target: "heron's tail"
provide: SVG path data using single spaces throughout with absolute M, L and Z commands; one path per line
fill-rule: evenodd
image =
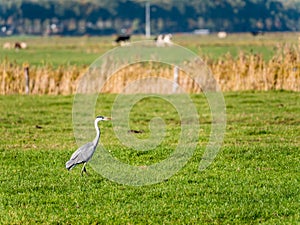
M 76 162 L 75 164 L 73 160 L 70 160 L 66 162 L 66 169 L 70 170 L 74 167 L 76 166 Z

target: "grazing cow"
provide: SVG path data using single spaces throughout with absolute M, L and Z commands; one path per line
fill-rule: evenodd
M 262 31 L 251 31 L 251 33 L 253 36 L 264 35 L 264 32 Z
M 120 35 L 118 36 L 117 37 L 115 41 L 113 41 L 117 44 L 120 44 L 122 46 L 128 45 L 130 41 L 131 36 L 129 35 Z
M 15 49 L 26 49 L 27 48 L 27 44 L 24 42 L 16 42 L 14 46 Z
M 222 32 L 218 32 L 217 36 L 219 37 L 217 38 L 223 39 L 227 37 L 227 33 L 223 31 Z
M 24 49 L 28 48 L 27 47 L 27 43 L 23 42 L 19 43 L 21 44 L 21 48 Z
M 3 45 L 3 49 L 11 49 L 12 48 L 12 44 L 9 42 L 5 42 Z
M 154 39 L 156 43 L 156 46 L 159 47 L 171 46 L 173 45 L 172 38 L 172 34 L 168 34 L 166 35 L 160 34 L 162 35 L 159 35 Z

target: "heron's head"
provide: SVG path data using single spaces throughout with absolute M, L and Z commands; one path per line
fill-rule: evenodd
M 106 121 L 111 120 L 111 118 L 102 116 L 98 116 L 97 115 L 96 120 L 101 121 Z

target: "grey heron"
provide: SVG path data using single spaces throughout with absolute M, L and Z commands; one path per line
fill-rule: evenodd
M 99 141 L 100 137 L 100 129 L 98 126 L 98 122 L 101 121 L 105 121 L 110 120 L 112 119 L 107 117 L 101 116 L 97 116 L 94 122 L 94 124 L 96 131 L 96 136 L 92 142 L 89 142 L 77 149 L 72 155 L 69 161 L 66 162 L 66 169 L 70 170 L 78 164 L 82 164 L 83 162 L 83 167 L 81 171 L 81 175 L 83 175 L 83 172 L 87 173 L 86 169 L 85 167 L 87 163 L 92 157 L 95 151 Z

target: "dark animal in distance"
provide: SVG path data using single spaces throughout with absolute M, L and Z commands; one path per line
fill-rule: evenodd
M 262 31 L 251 31 L 251 33 L 253 36 L 264 35 L 264 32 Z
M 117 43 L 126 42 L 130 41 L 130 37 L 132 36 L 129 35 L 120 35 L 116 38 L 115 42 Z
M 16 42 L 14 48 L 17 49 L 22 49 L 21 44 L 22 43 Z
M 14 47 L 16 49 L 26 49 L 27 48 L 27 44 L 24 42 L 15 42 Z

